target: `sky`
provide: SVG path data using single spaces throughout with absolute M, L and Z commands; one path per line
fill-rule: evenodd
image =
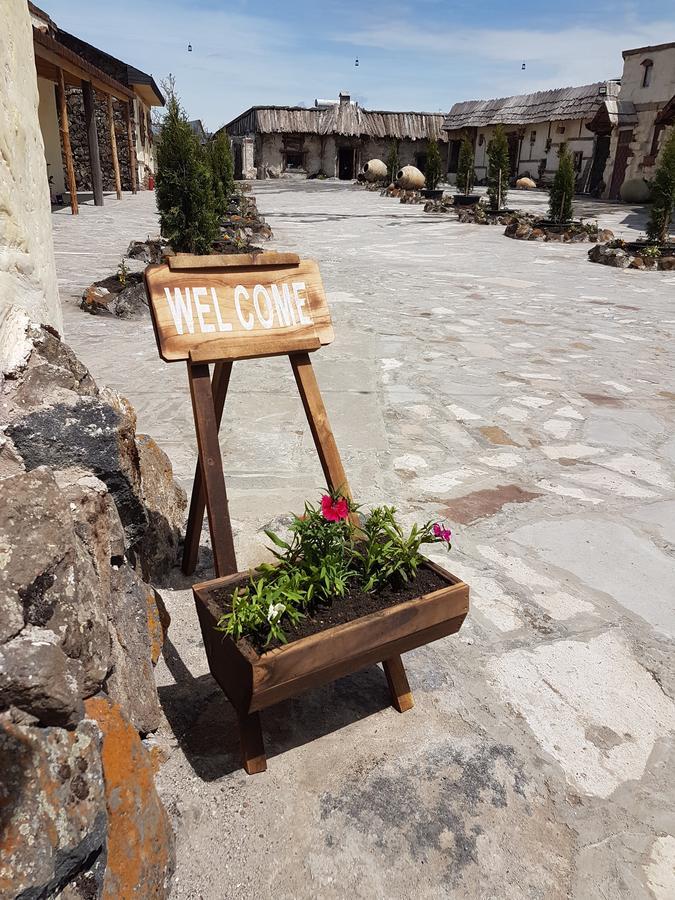
M 561 2 L 486 0 L 416 0 L 407 3 L 396 0 L 315 0 L 114 0 L 37 0 L 58 26 L 152 75 L 158 83 L 172 72 L 178 93 L 189 118 L 200 118 L 211 132 L 253 105 L 312 105 L 317 98 L 336 98 L 339 91 L 345 91 L 366 108 L 447 112 L 455 101 L 495 97 L 587 83 L 621 76 L 623 49 L 675 40 L 675 0 L 650 0 L 649 4 L 616 0 L 565 0 Z

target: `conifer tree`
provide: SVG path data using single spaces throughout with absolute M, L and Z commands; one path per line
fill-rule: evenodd
M 218 233 L 214 206 L 215 202 L 211 176 L 203 151 L 188 122 L 175 91 L 173 78 L 164 85 L 167 94 L 166 115 L 162 123 L 157 150 L 156 198 L 159 212 L 161 233 L 169 242 L 175 252 L 208 253 Z
M 229 137 L 222 128 L 206 146 L 208 162 L 210 167 L 213 183 L 216 206 L 216 214 L 220 218 L 226 214 L 228 200 L 234 191 L 234 165 Z
M 487 154 L 488 158 L 487 175 L 487 181 L 488 187 L 487 192 L 490 202 L 490 208 L 495 211 L 505 208 L 509 185 L 510 161 L 508 142 L 502 125 L 497 125 L 493 136 L 488 145 Z
M 474 153 L 472 143 L 466 134 L 462 140 L 459 153 L 456 181 L 459 191 L 466 195 L 470 194 L 474 181 L 475 176 L 474 167 Z
M 392 140 L 391 143 L 386 163 L 387 167 L 387 175 L 389 183 L 391 184 L 395 182 L 399 168 L 398 146 L 396 140 Z
M 441 157 L 437 140 L 431 140 L 428 146 L 427 159 L 425 173 L 426 187 L 431 190 L 436 190 L 441 177 Z
M 575 190 L 575 175 L 572 157 L 566 143 L 561 143 L 558 153 L 559 164 L 549 194 L 549 217 L 553 222 L 560 223 L 569 222 L 573 217 L 573 198 Z
M 663 244 L 669 240 L 669 230 L 675 208 L 675 128 L 671 128 L 670 133 L 667 137 L 656 174 L 651 186 L 651 210 L 650 217 L 647 227 L 647 236 L 650 242 Z

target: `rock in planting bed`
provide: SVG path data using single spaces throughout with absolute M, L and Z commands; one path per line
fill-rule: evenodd
M 660 270 L 671 271 L 675 270 L 675 244 L 664 246 L 649 245 L 643 242 L 628 242 L 620 240 L 613 240 L 608 243 L 598 244 L 589 250 L 588 254 L 591 262 L 598 263 L 618 268 L 626 268 L 656 271 Z

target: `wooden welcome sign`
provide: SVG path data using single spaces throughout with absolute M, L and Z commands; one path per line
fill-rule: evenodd
M 350 490 L 308 354 L 333 341 L 333 328 L 317 264 L 292 254 L 262 253 L 254 255 L 202 256 L 176 255 L 165 265 L 147 267 L 145 281 L 159 353 L 166 362 L 186 361 L 199 451 L 187 525 L 182 566 L 185 575 L 195 572 L 205 507 L 207 511 L 217 580 L 193 587 L 210 669 L 237 711 L 244 765 L 248 773 L 264 771 L 266 762 L 259 712 L 264 706 L 377 662 L 383 663 L 394 707 L 402 712 L 414 704 L 400 653 L 458 630 L 468 610 L 468 588 L 449 575 L 448 589 L 429 596 L 419 607 L 402 606 L 358 620 L 251 659 L 228 639 L 214 631 L 218 615 L 209 610 L 209 588 L 230 581 L 237 568 L 218 433 L 234 360 L 288 354 L 328 487 L 350 497 Z M 246 581 L 246 572 L 234 577 Z M 209 363 L 214 363 L 212 380 Z

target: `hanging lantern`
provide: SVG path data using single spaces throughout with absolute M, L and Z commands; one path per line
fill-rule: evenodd
M 526 64 L 527 63 L 523 62 L 521 68 L 521 70 L 525 70 L 526 68 Z
M 188 43 L 187 47 L 187 51 L 190 52 L 192 52 L 192 47 L 191 43 Z
M 359 67 L 359 60 L 357 57 L 355 60 L 355 67 Z

